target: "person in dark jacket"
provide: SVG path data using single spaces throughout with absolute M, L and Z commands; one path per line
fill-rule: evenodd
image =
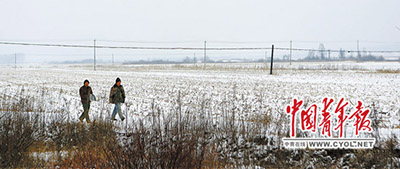
M 123 86 L 121 85 L 121 81 L 119 77 L 118 79 L 117 77 L 116 82 L 111 89 L 110 93 L 109 98 L 110 103 L 115 104 L 115 106 L 112 115 L 112 120 L 116 120 L 115 117 L 117 112 L 122 121 L 126 118 L 122 116 L 121 109 L 121 103 L 124 103 L 125 101 L 125 92 Z
M 93 94 L 91 87 L 89 85 L 89 81 L 85 79 L 84 84 L 80 89 L 79 91 L 84 111 L 83 112 L 79 118 L 79 120 L 82 122 L 85 118 L 88 124 L 89 123 L 90 123 L 89 115 L 88 114 L 90 107 L 90 95 Z

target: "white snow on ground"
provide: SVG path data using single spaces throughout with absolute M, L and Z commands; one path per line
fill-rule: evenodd
M 277 63 L 274 75 L 269 75 L 269 70 L 263 70 L 264 63 L 210 64 L 208 69 L 202 71 L 201 64 L 196 67 L 192 65 L 117 65 L 113 67 L 105 65 L 100 65 L 97 71 L 93 71 L 91 65 L 26 65 L 15 69 L 11 66 L 4 66 L 0 68 L 0 88 L 1 96 L 10 96 L 21 95 L 30 96 L 38 102 L 37 107 L 42 107 L 47 112 L 67 112 L 68 118 L 72 120 L 77 120 L 83 109 L 81 105 L 78 91 L 84 80 L 88 79 L 98 101 L 91 103 L 90 119 L 105 119 L 110 118 L 113 105 L 108 103 L 108 94 L 117 77 L 121 78 L 127 96 L 126 101 L 122 108 L 123 112 L 128 118 L 123 123 L 117 122 L 121 127 L 132 123 L 132 118 L 145 118 L 151 115 L 153 102 L 164 109 L 175 109 L 177 98 L 180 91 L 183 110 L 190 110 L 200 106 L 199 100 L 206 99 L 211 111 L 216 118 L 221 114 L 221 104 L 227 100 L 233 100 L 239 109 L 244 110 L 248 113 L 238 115 L 244 118 L 257 114 L 262 114 L 270 111 L 275 118 L 279 118 L 278 114 L 285 114 L 284 108 L 292 102 L 293 98 L 302 99 L 309 104 L 320 103 L 324 97 L 331 97 L 337 100 L 343 97 L 351 103 L 347 112 L 352 112 L 358 100 L 363 101 L 366 107 L 374 110 L 373 114 L 382 121 L 380 132 L 388 136 L 392 134 L 400 136 L 397 128 L 400 124 L 400 73 L 380 73 L 375 70 L 400 70 L 400 63 L 394 62 L 370 62 L 356 63 L 352 62 L 310 63 L 298 62 L 291 65 L 287 63 Z

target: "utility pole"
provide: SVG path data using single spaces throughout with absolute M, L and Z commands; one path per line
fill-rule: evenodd
M 208 42 L 204 41 L 204 70 L 206 67 L 206 43 Z
M 196 63 L 196 53 L 192 53 L 194 54 L 193 57 L 193 62 L 195 66 Z
M 266 61 L 267 59 L 267 51 L 265 51 L 264 62 L 265 69 L 267 69 L 267 65 Z
M 114 54 L 112 54 L 112 66 L 114 66 Z
M 329 48 L 328 52 L 328 56 L 329 60 L 331 60 L 330 53 L 331 55 L 331 50 Z
M 96 40 L 94 40 L 94 47 L 93 45 L 94 49 L 94 71 L 96 71 Z
M 290 59 L 290 66 L 292 64 L 291 60 L 292 62 L 292 39 L 290 42 L 290 56 L 289 61 Z
M 359 48 L 359 40 L 357 40 L 357 56 L 359 60 L 361 56 Z
M 17 67 L 17 54 L 15 52 L 15 70 Z
M 272 75 L 273 67 L 273 61 L 274 49 L 274 45 L 272 45 L 271 58 L 271 62 L 270 71 L 270 75 Z

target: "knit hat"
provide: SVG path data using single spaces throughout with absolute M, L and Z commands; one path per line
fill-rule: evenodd
M 84 85 L 87 81 L 88 83 L 90 82 L 86 79 L 84 82 Z
M 121 82 L 121 81 L 119 77 L 116 79 L 116 83 Z

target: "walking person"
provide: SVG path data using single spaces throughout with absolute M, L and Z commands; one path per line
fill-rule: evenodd
M 125 101 L 125 94 L 123 86 L 121 85 L 121 81 L 119 77 L 118 79 L 117 77 L 116 82 L 111 89 L 109 99 L 110 103 L 115 104 L 115 106 L 112 115 L 112 120 L 116 120 L 115 118 L 117 112 L 122 121 L 126 118 L 122 116 L 121 109 L 121 103 L 124 103 Z
M 89 85 L 89 81 L 85 79 L 84 84 L 80 89 L 79 91 L 84 111 L 83 112 L 79 118 L 79 120 L 82 122 L 85 118 L 88 124 L 89 123 L 92 121 L 90 121 L 88 113 L 90 108 L 90 104 L 91 100 L 90 99 L 90 95 L 93 94 L 91 87 Z

